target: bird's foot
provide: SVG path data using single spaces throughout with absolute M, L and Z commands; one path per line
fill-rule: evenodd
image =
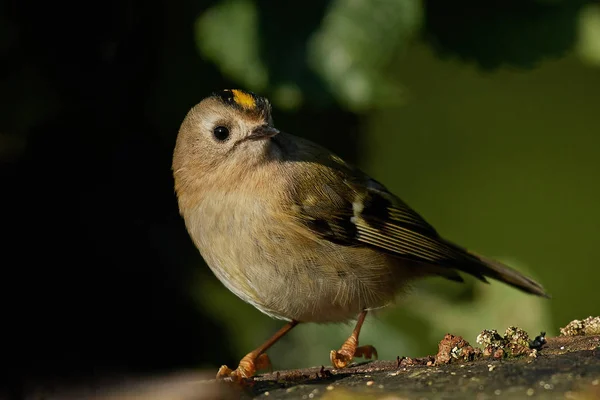
M 330 359 L 332 364 L 336 369 L 340 369 L 345 367 L 356 357 L 363 357 L 367 359 L 371 359 L 372 358 L 377 359 L 378 355 L 374 346 L 368 345 L 358 347 L 354 347 L 345 343 L 339 351 L 332 350 L 330 353 Z
M 217 374 L 217 379 L 230 378 L 235 382 L 239 382 L 245 379 L 253 377 L 258 370 L 267 369 L 271 370 L 271 363 L 268 355 L 264 353 L 257 355 L 253 352 L 252 352 L 243 357 L 238 366 L 234 371 L 225 365 L 221 366 Z

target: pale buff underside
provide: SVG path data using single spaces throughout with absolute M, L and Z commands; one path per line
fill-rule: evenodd
M 415 275 L 414 270 L 400 260 L 366 248 L 342 246 L 318 238 L 303 226 L 289 218 L 283 218 L 265 204 L 260 196 L 251 196 L 245 191 L 230 190 L 223 192 L 213 191 L 203 193 L 202 199 L 184 215 L 188 231 L 209 267 L 225 286 L 243 300 L 253 305 L 266 314 L 279 319 L 307 322 L 340 322 L 355 318 L 362 310 L 382 307 L 391 303 L 400 288 Z

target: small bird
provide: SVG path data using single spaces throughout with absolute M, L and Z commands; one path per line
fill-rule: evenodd
M 191 109 L 182 122 L 175 145 L 172 167 L 179 210 L 191 239 L 214 274 L 233 293 L 267 315 L 288 322 L 272 338 L 243 357 L 235 371 L 223 365 L 216 376 L 240 381 L 271 365 L 265 351 L 299 323 L 344 322 L 357 319 L 355 329 L 339 350 L 331 350 L 330 359 L 335 368 L 344 368 L 356 357 L 378 357 L 374 346 L 359 346 L 359 334 L 368 311 L 390 305 L 411 281 L 429 276 L 439 276 L 462 283 L 461 271 L 487 283 L 486 276 L 535 295 L 549 297 L 540 284 L 503 264 L 470 251 L 446 240 L 425 220 L 385 186 L 323 147 L 305 139 L 280 131 L 274 127 L 270 102 L 264 97 L 240 89 L 227 89 L 213 93 Z

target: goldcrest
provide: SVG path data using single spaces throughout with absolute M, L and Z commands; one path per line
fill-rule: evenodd
M 266 349 L 300 322 L 340 322 L 357 319 L 356 328 L 339 350 L 331 351 L 330 358 L 334 368 L 343 368 L 355 357 L 377 357 L 375 347 L 358 345 L 360 329 L 368 311 L 390 305 L 408 284 L 415 279 L 438 275 L 459 282 L 464 281 L 458 271 L 469 274 L 484 282 L 492 278 L 534 295 L 549 297 L 540 284 L 505 265 L 467 250 L 441 237 L 429 223 L 383 185 L 321 146 L 274 128 L 269 100 L 250 92 L 235 89 L 216 92 L 192 108 L 182 122 L 175 146 L 172 165 L 179 208 L 189 234 L 206 262 L 218 279 L 237 296 L 271 317 L 287 321 L 286 325 L 269 340 L 243 358 L 235 371 L 222 365 L 218 377 L 247 378 L 269 365 Z

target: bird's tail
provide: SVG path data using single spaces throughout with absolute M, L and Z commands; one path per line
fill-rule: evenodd
M 516 288 L 528 293 L 547 298 L 552 298 L 539 283 L 519 272 L 497 261 L 465 249 L 467 253 L 478 260 L 480 264 L 479 272 L 484 276 L 503 282 Z

